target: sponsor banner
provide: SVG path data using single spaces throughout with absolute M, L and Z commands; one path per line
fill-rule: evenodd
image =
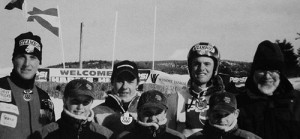
M 138 84 L 142 84 L 146 82 L 150 74 L 150 71 L 152 70 L 148 69 L 141 69 L 137 71 L 139 71 L 139 73 L 140 83 Z
M 187 87 L 187 83 L 189 79 L 189 75 L 170 74 L 169 74 L 159 71 L 155 70 L 151 70 L 150 74 L 146 82 L 147 83 L 151 83 L 164 86 L 165 87 L 166 87 L 169 92 L 174 92 L 179 90 L 184 89 Z
M 38 71 L 36 75 L 36 81 L 42 82 L 46 82 L 49 81 L 49 69 L 43 68 L 39 69 L 38 70 Z
M 53 76 L 58 77 L 78 77 L 76 78 L 85 77 L 92 77 L 96 78 L 103 77 L 110 77 L 112 73 L 112 70 L 110 69 L 69 69 L 55 68 L 51 68 L 50 70 L 50 74 L 53 78 Z
M 37 81 L 44 82 L 48 81 L 53 82 L 66 83 L 74 79 L 78 79 L 80 78 L 85 79 L 91 82 L 110 82 L 110 78 L 112 74 L 112 70 L 110 69 L 74 69 L 52 68 L 40 68 L 38 71 L 36 78 Z M 144 83 L 146 81 L 150 74 L 150 70 L 148 69 L 143 69 L 139 70 L 140 83 Z

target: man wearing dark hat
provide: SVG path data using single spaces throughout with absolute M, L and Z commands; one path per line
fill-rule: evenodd
M 237 108 L 237 103 L 234 94 L 227 92 L 223 92 L 225 93 L 216 93 L 211 96 L 209 100 L 210 109 L 208 111 L 208 117 L 209 119 L 205 125 L 202 131 L 200 131 L 188 137 L 188 139 L 241 139 L 261 139 L 261 138 L 254 134 L 248 131 L 243 130 L 239 128 L 237 123 L 237 119 L 239 115 L 239 111 Z
M 123 139 L 183 139 L 186 137 L 182 134 L 174 130 L 167 128 L 166 123 L 167 123 L 167 119 L 166 114 L 168 108 L 167 105 L 167 100 L 165 96 L 160 92 L 155 90 L 151 90 L 146 92 L 142 93 L 137 106 L 137 114 L 138 114 L 136 123 L 135 124 L 135 128 L 131 129 L 132 130 L 122 132 L 118 137 L 118 138 Z
M 267 40 L 259 44 L 255 54 L 250 73 L 245 83 L 246 91 L 241 93 L 237 96 L 238 106 L 240 110 L 239 122 L 239 126 L 243 129 L 250 131 L 265 139 L 280 139 L 284 138 L 295 139 L 299 139 L 300 129 L 299 125 L 300 117 L 300 105 L 299 98 L 300 92 L 295 90 L 284 74 L 284 57 L 278 45 Z
M 53 105 L 47 93 L 42 90 L 34 84 L 35 80 L 36 73 L 40 64 L 42 60 L 42 45 L 40 37 L 32 34 L 31 32 L 21 34 L 15 38 L 15 44 L 12 58 L 13 68 L 11 75 L 0 79 L 0 113 L 1 117 L 0 122 L 0 138 L 2 139 L 6 138 L 21 139 L 29 138 L 34 132 L 38 130 L 43 126 L 55 120 L 54 114 Z
M 95 116 L 96 121 L 100 124 L 105 126 L 112 130 L 116 134 L 117 134 L 132 127 L 131 125 L 136 118 L 136 107 L 139 97 L 139 92 L 137 91 L 138 87 L 139 80 L 138 71 L 137 65 L 131 61 L 126 60 L 115 64 L 113 68 L 111 79 L 112 91 L 107 93 L 109 95 L 105 100 L 105 102 L 99 105 L 94 108 Z
M 94 87 L 92 83 L 84 79 L 74 79 L 67 84 L 65 88 L 64 93 L 63 99 L 64 107 L 63 111 L 59 120 L 43 127 L 42 132 L 42 138 L 49 139 L 76 139 L 74 138 L 81 139 L 109 139 L 112 134 L 112 131 L 98 124 L 93 122 L 94 117 L 94 113 L 92 109 L 91 110 L 92 103 L 95 98 Z

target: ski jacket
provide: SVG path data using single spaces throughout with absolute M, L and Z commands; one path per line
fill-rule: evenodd
M 149 129 L 143 127 L 136 123 L 135 122 L 135 127 L 128 131 L 124 131 L 116 138 L 119 139 L 185 139 L 185 136 L 182 134 L 174 130 L 170 129 L 165 126 L 159 132 L 154 135 L 147 133 L 147 131 L 144 131 Z
M 135 96 L 132 100 L 128 105 L 127 109 L 123 107 L 121 102 L 113 95 L 108 93 L 108 97 L 104 100 L 106 101 L 92 109 L 95 113 L 95 122 L 106 127 L 113 131 L 115 135 L 116 135 L 122 132 L 122 131 L 131 129 L 135 120 L 137 116 L 137 105 L 139 97 L 139 95 Z M 121 121 L 124 116 L 125 113 L 128 113 L 131 120 L 127 123 L 125 123 Z
M 27 82 L 23 82 L 20 78 L 16 77 L 15 74 L 10 74 L 13 76 L 9 76 L 0 78 L 0 113 L 1 117 L 0 122 L 0 139 L 23 139 L 30 138 L 45 125 L 55 121 L 54 110 L 54 106 L 47 93 L 38 87 L 34 85 L 34 79 Z M 23 93 L 27 90 L 27 94 Z
M 207 111 L 209 108 L 208 101 L 212 93 L 220 93 L 224 91 L 225 87 L 222 80 L 220 76 L 215 76 L 211 86 L 208 89 L 201 92 L 196 92 L 194 91 L 190 88 L 184 91 L 178 92 L 175 95 L 167 97 L 168 101 L 168 106 L 169 108 L 167 112 L 167 117 L 169 121 L 168 123 L 168 127 L 176 130 L 182 132 L 183 129 L 197 129 L 201 130 L 203 127 L 207 119 Z
M 112 135 L 112 131 L 104 127 L 93 122 L 92 121 L 94 117 L 93 111 L 90 116 L 86 119 L 79 118 L 69 112 L 65 110 L 61 113 L 61 118 L 57 121 L 43 127 L 41 134 L 43 139 L 108 139 Z
M 300 91 L 294 90 L 291 84 L 285 77 L 281 77 L 281 80 L 279 86 L 275 91 L 273 96 L 267 96 L 262 94 L 257 88 L 254 84 L 252 79 L 250 77 L 246 82 L 246 90 L 240 93 L 237 97 L 237 105 L 240 110 L 239 120 L 239 126 L 243 129 L 250 131 L 265 139 L 280 139 L 284 138 L 295 139 L 299 139 L 300 137 Z
M 204 127 L 203 130 L 193 134 L 194 135 L 189 136 L 188 139 L 261 139 L 261 138 L 254 134 L 248 131 L 243 130 L 238 128 L 237 124 L 234 128 L 227 132 L 224 131 L 214 127 L 207 123 Z

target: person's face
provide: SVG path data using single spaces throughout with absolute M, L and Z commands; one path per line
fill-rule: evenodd
M 238 117 L 239 113 L 239 110 L 238 109 L 236 110 L 235 111 L 231 113 L 225 112 L 215 112 L 209 113 L 209 120 L 211 124 L 220 126 L 229 127 L 231 126 Z
M 13 61 L 14 70 L 20 75 L 20 77 L 26 80 L 32 79 L 36 73 L 39 67 L 40 60 L 39 62 L 39 60 L 36 56 L 28 54 L 20 54 L 15 57 L 14 57 L 12 61 Z
M 279 86 L 280 80 L 280 72 L 276 70 L 269 70 L 271 71 L 263 70 L 256 70 L 254 73 L 253 79 L 255 84 L 256 84 L 259 90 L 264 94 L 269 96 L 273 95 L 273 93 L 277 88 Z
M 64 105 L 66 109 L 70 112 L 75 115 L 82 116 L 83 116 L 87 117 L 90 113 L 91 108 L 93 100 L 92 97 L 84 95 L 79 95 L 77 96 L 64 98 Z
M 202 87 L 206 87 L 207 82 L 211 79 L 212 75 L 213 75 L 214 63 L 213 59 L 208 57 L 198 57 L 194 59 L 193 59 L 192 63 L 191 74 L 192 78 L 196 83 L 197 84 L 201 85 Z
M 163 121 L 166 120 L 166 112 L 164 109 L 162 112 L 155 114 L 145 111 L 147 112 L 139 112 L 138 115 L 140 121 L 146 123 L 156 123 L 158 124 Z
M 113 84 L 113 93 L 119 97 L 122 101 L 127 102 L 131 101 L 136 95 L 137 92 L 136 91 L 138 87 L 138 85 L 137 78 L 128 72 L 122 72 L 114 79 Z

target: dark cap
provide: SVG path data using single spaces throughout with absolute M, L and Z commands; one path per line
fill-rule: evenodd
M 15 38 L 15 44 L 13 54 L 13 60 L 17 55 L 22 54 L 28 54 L 36 56 L 39 60 L 41 65 L 42 61 L 42 47 L 41 38 L 39 36 L 35 35 L 34 36 L 32 32 L 29 32 L 21 34 Z
M 137 106 L 137 111 L 140 112 L 145 111 L 149 111 L 153 112 L 158 110 L 158 112 L 162 112 L 164 110 L 168 109 L 167 104 L 167 100 L 163 93 L 159 92 L 161 91 L 154 90 L 150 90 L 145 92 L 140 96 Z
M 126 60 L 115 64 L 113 68 L 113 71 L 111 76 L 111 80 L 113 83 L 114 78 L 118 76 L 120 73 L 127 72 L 131 74 L 136 78 L 137 78 L 138 83 L 139 81 L 138 70 L 137 66 L 134 62 Z
M 93 84 L 90 82 L 84 79 L 75 79 L 71 81 L 66 85 L 64 92 L 64 98 L 71 97 L 73 96 L 84 95 L 92 97 L 94 99 L 95 99 L 94 88 Z
M 237 105 L 236 96 L 235 98 L 234 94 L 228 92 L 225 92 L 221 93 L 216 93 L 211 96 L 209 100 L 210 111 L 213 112 L 221 112 L 232 113 L 237 109 Z
M 280 47 L 275 43 L 270 42 L 272 41 L 265 40 L 258 45 L 254 58 L 252 65 L 252 72 L 254 72 L 254 70 L 279 70 L 281 73 L 284 69 L 284 59 L 283 52 L 282 54 Z

